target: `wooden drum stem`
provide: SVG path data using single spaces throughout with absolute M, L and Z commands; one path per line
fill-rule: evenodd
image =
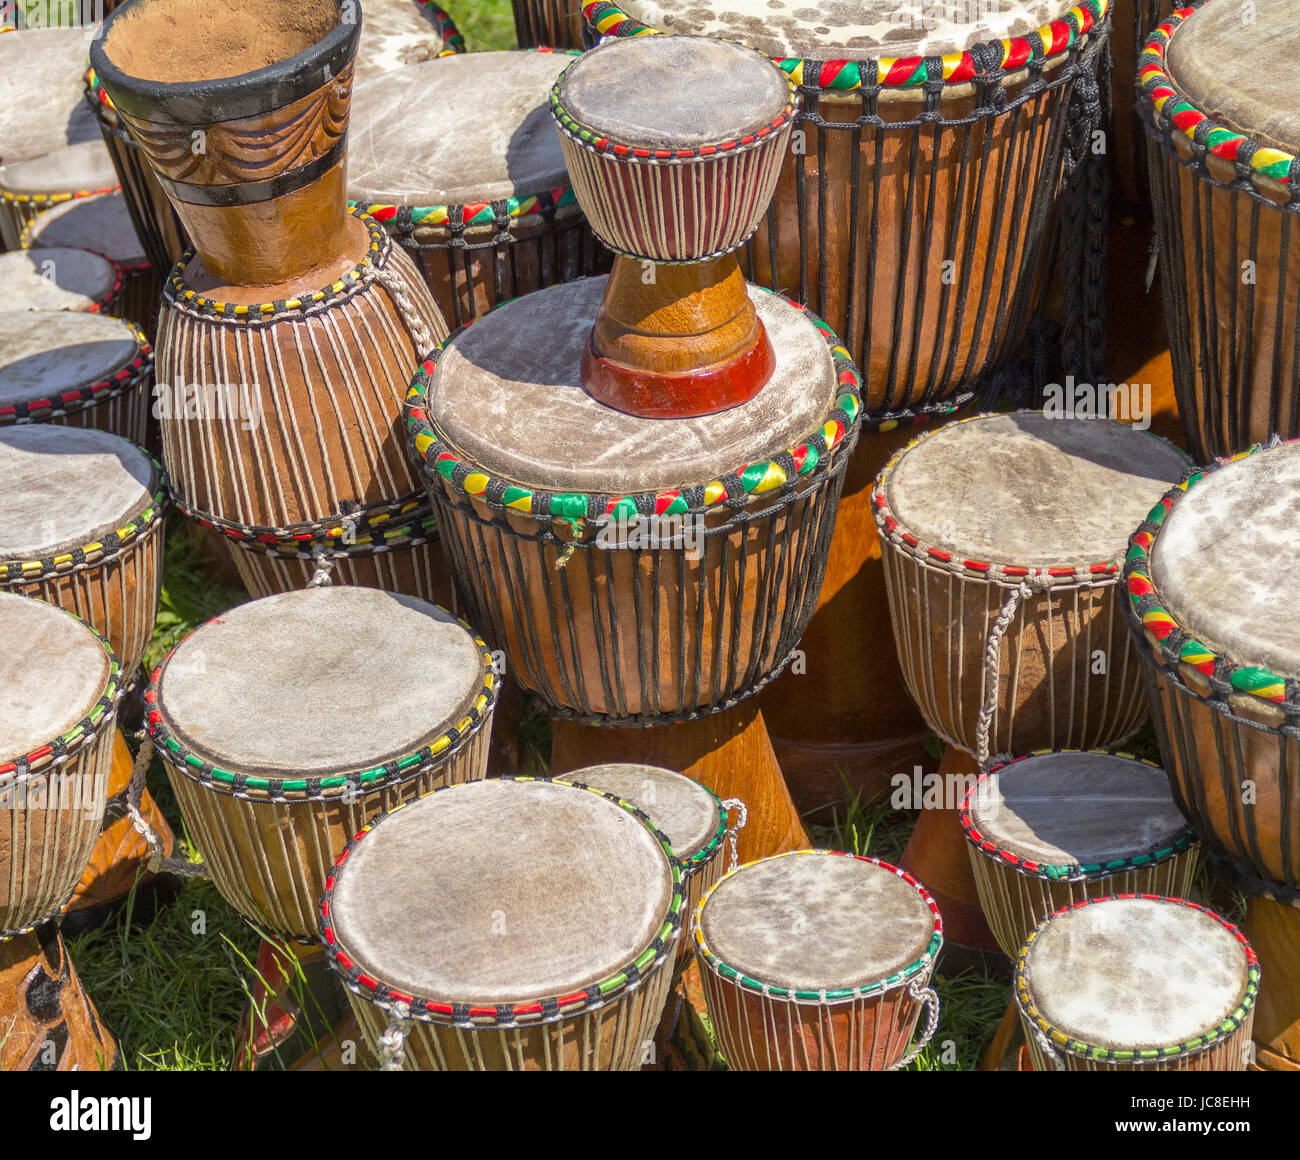
M 1264 1070 L 1300 1071 L 1300 908 L 1287 906 L 1267 898 L 1250 898 L 1242 927 L 1260 959 L 1260 991 L 1255 1010 L 1253 1030 L 1257 1065 Z

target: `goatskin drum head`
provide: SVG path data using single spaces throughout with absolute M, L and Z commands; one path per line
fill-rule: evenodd
M 19 404 L 46 398 L 57 398 L 61 393 L 105 381 L 136 358 L 142 349 L 135 333 L 127 323 L 104 315 L 63 311 L 0 311 L 0 406 Z
M 63 146 L 46 155 L 26 161 L 0 166 L 0 194 L 23 194 L 34 195 L 89 192 L 115 188 L 118 184 L 118 178 L 104 141 L 98 140 Z
M 117 282 L 118 274 L 113 263 L 100 255 L 86 250 L 55 247 L 41 250 L 20 250 L 0 254 L 0 300 L 5 311 L 25 309 L 87 312 L 105 300 Z
M 83 98 L 84 76 L 94 29 L 85 27 L 69 29 L 27 29 L 0 35 L 0 165 L 32 160 L 71 143 L 91 142 L 104 146 L 96 117 Z
M 119 191 L 70 201 L 45 210 L 28 227 L 25 237 L 29 248 L 66 247 L 94 250 L 125 266 L 134 266 L 146 260 L 127 207 L 124 195 Z
M 642 810 L 667 838 L 675 854 L 685 862 L 705 848 L 717 835 L 722 818 L 717 798 L 706 788 L 689 777 L 660 767 L 629 763 L 616 763 L 587 767 L 562 775 L 562 779 L 578 782 L 618 796 Z

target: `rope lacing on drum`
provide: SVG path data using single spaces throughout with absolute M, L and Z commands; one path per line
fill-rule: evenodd
M 1026 578 L 1008 593 L 988 637 L 985 654 L 984 695 L 978 718 L 976 732 L 976 756 L 981 772 L 988 772 L 992 759 L 990 739 L 993 719 L 996 713 L 999 697 L 999 677 L 1002 641 L 1010 627 L 1022 602 L 1035 592 L 1045 590 L 1047 585 Z
M 1057 1071 L 1064 1071 L 1068 1069 L 1061 1055 L 1055 1050 L 1047 1036 L 1040 1028 L 1034 1028 L 1034 1035 L 1038 1046 L 1045 1058 L 1049 1060 Z
M 375 267 L 375 280 L 386 290 L 397 309 L 399 316 L 413 341 L 417 356 L 421 358 L 440 345 L 408 294 L 408 287 L 405 279 L 392 262 L 380 267 Z
M 308 588 L 318 588 L 332 585 L 332 573 L 335 563 L 335 559 L 326 553 L 322 545 L 318 543 L 313 548 L 314 571 L 306 586 Z
M 381 1071 L 401 1071 L 405 1055 L 405 1043 L 411 1029 L 411 1009 L 409 1004 L 404 1001 L 398 1001 L 393 1005 L 387 1027 L 377 1038 L 378 1054 Z
M 907 989 L 908 994 L 913 1000 L 926 1006 L 927 1014 L 925 1029 L 912 1047 L 892 1065 L 889 1070 L 900 1070 L 915 1060 L 930 1042 L 937 1029 L 940 1011 L 939 997 L 935 989 L 929 985 L 928 977 L 918 976 L 909 983 Z
M 125 810 L 138 834 L 143 838 L 150 850 L 149 869 L 154 874 L 170 873 L 185 877 L 197 877 L 210 878 L 211 874 L 205 861 L 193 862 L 165 855 L 163 842 L 144 816 L 140 807 L 148 767 L 154 752 L 154 744 L 145 730 L 136 735 L 141 739 L 141 746 L 136 756 L 126 795 Z
M 744 802 L 738 798 L 723 799 L 722 806 L 725 811 L 737 810 L 737 818 L 735 824 L 727 829 L 725 836 L 729 845 L 730 857 L 730 863 L 728 871 L 735 870 L 739 863 L 738 856 L 738 832 L 746 826 L 748 817 L 748 809 Z

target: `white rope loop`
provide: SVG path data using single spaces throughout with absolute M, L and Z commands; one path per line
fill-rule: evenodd
M 726 830 L 725 837 L 729 845 L 730 855 L 730 864 L 727 872 L 735 870 L 739 864 L 738 853 L 738 832 L 747 825 L 748 809 L 744 802 L 738 798 L 723 799 L 722 805 L 725 812 L 729 812 L 734 809 L 737 815 L 735 823 Z
M 916 1042 L 889 1070 L 900 1070 L 914 1061 L 931 1041 L 937 1029 L 940 1011 L 940 1004 L 938 995 L 934 988 L 928 985 L 928 978 L 918 977 L 908 984 L 908 993 L 912 998 L 926 1006 L 927 1012 L 926 1024 L 922 1035 Z
M 1027 578 L 1009 592 L 995 621 L 986 643 L 984 699 L 978 716 L 976 734 L 976 756 L 981 772 L 988 772 L 991 756 L 991 744 L 990 737 L 993 719 L 997 710 L 999 687 L 998 682 L 1002 642 L 1021 604 L 1034 590 Z
M 143 791 L 146 783 L 146 773 L 154 752 L 154 744 L 146 730 L 140 730 L 141 746 L 136 756 L 125 799 L 126 812 L 134 828 L 147 844 L 150 852 L 148 868 L 151 873 L 157 874 L 166 872 L 188 877 L 211 877 L 207 865 L 201 861 L 192 863 L 176 857 L 168 858 L 165 854 L 162 840 L 144 816 L 140 808 Z
M 378 1037 L 380 1071 L 401 1071 L 405 1056 L 405 1044 L 411 1029 L 410 1005 L 404 1001 L 399 1001 L 393 1007 L 387 1027 Z
M 332 574 L 335 562 L 333 558 L 326 554 L 322 545 L 318 544 L 313 549 L 313 556 L 315 567 L 312 575 L 306 586 L 308 589 L 332 586 Z
M 1039 1028 L 1034 1028 L 1035 1038 L 1041 1052 L 1053 1065 L 1056 1071 L 1064 1071 L 1068 1070 L 1064 1061 L 1052 1045 L 1045 1033 Z

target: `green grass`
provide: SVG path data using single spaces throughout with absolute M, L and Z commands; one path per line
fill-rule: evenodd
M 507 50 L 517 46 L 511 0 L 446 0 L 440 4 L 451 15 L 466 38 L 467 46 L 470 51 Z

